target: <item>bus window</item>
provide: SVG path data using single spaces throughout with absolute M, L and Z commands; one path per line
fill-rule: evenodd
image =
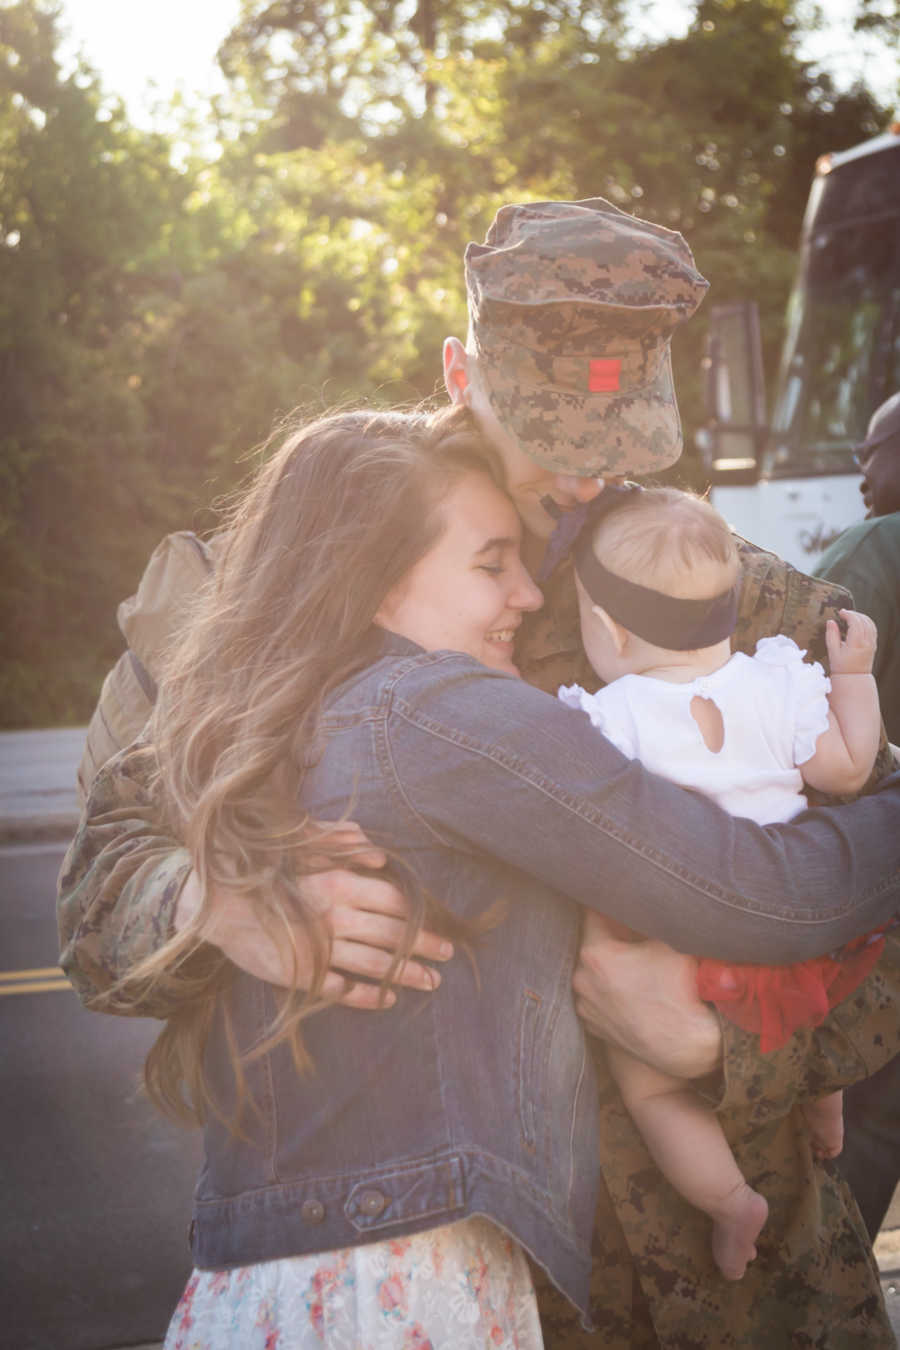
M 775 446 L 773 467 L 788 459 L 800 469 L 850 471 L 849 454 L 853 444 L 862 438 L 873 399 L 873 385 L 891 387 L 892 374 L 884 367 L 892 345 L 895 368 L 900 340 L 896 320 L 900 290 L 900 262 L 896 218 L 888 218 L 815 233 L 805 250 L 797 286 L 790 302 L 788 339 L 773 419 Z

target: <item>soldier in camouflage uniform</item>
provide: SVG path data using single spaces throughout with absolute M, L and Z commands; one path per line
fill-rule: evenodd
M 716 1105 L 745 1177 L 770 1201 L 770 1219 L 759 1243 L 760 1256 L 739 1284 L 725 1282 L 709 1254 L 708 1223 L 661 1180 L 605 1069 L 600 1042 L 602 1195 L 595 1226 L 592 1334 L 584 1331 L 573 1308 L 536 1271 L 547 1347 L 690 1350 L 748 1347 L 880 1350 L 893 1345 L 869 1244 L 848 1190 L 833 1167 L 815 1163 L 794 1103 L 870 1074 L 899 1049 L 900 942 L 892 937 L 877 971 L 817 1030 L 798 1033 L 783 1050 L 761 1057 L 755 1037 L 722 1023 L 722 1070 L 701 1084 Z M 503 208 L 484 246 L 470 246 L 466 259 L 472 322 L 468 347 L 451 338 L 445 346 L 445 374 L 452 399 L 467 402 L 503 462 L 513 497 L 533 535 L 532 563 L 537 564 L 553 529 L 552 512 L 596 495 L 590 474 L 655 471 L 676 459 L 681 443 L 667 348 L 673 328 L 692 312 L 706 288 L 680 235 L 633 220 L 602 201 Z M 89 1003 L 171 934 L 179 893 L 190 871 L 191 856 L 166 835 L 152 782 L 153 752 L 137 752 L 112 760 L 100 773 L 61 874 L 60 922 L 64 964 L 82 999 Z M 736 647 L 752 651 L 758 637 L 784 631 L 822 661 L 824 620 L 847 601 L 840 589 L 801 576 L 770 555 L 747 546 Z M 563 563 L 545 584 L 546 605 L 520 629 L 516 658 L 524 678 L 551 693 L 563 682 L 597 686 L 582 652 L 569 564 Z M 591 960 L 586 952 L 578 984 L 588 1025 L 606 1026 L 603 992 L 590 995 Z M 165 1016 L 165 1006 L 107 1006 L 107 1010 Z M 891 766 L 885 744 L 876 773 Z
M 739 1283 L 725 1281 L 714 1265 L 709 1248 L 709 1220 L 690 1207 L 660 1176 L 602 1062 L 598 1065 L 601 1079 L 601 1164 L 607 1195 L 601 1198 L 595 1227 L 592 1295 L 597 1332 L 585 1333 L 564 1298 L 535 1269 L 546 1345 L 552 1350 L 658 1350 L 738 1350 L 887 1349 L 896 1343 L 883 1309 L 876 1267 L 858 1209 L 836 1165 L 816 1163 L 795 1102 L 876 1071 L 900 1046 L 896 996 L 900 990 L 900 938 L 893 935 L 876 973 L 816 1031 L 798 1032 L 783 1050 L 761 1056 L 757 1039 L 723 1020 L 725 1083 L 707 1086 L 744 1177 L 765 1195 L 771 1212 L 757 1244 L 760 1253 Z M 825 664 L 824 624 L 845 602 L 845 593 L 799 574 L 771 554 L 742 544 L 743 585 L 734 648 L 752 654 L 758 637 L 784 631 Z M 598 685 L 580 646 L 577 603 L 566 563 L 545 586 L 545 609 L 527 617 L 525 643 L 519 663 L 523 677 L 552 693 L 571 676 Z M 885 740 L 872 781 L 893 768 Z

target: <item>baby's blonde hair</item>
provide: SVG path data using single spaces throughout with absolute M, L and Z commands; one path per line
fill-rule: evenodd
M 724 518 L 704 499 L 692 493 L 668 487 L 652 487 L 633 494 L 633 498 L 597 523 L 592 541 L 594 554 L 607 570 L 630 581 L 672 597 L 704 599 L 727 591 L 737 580 L 740 564 L 734 535 Z

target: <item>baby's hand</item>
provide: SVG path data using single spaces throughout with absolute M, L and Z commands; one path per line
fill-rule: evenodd
M 867 615 L 851 610 L 843 609 L 839 611 L 847 626 L 846 634 L 842 637 L 837 622 L 830 618 L 826 625 L 826 645 L 832 674 L 871 674 L 877 643 L 877 629 L 875 624 Z

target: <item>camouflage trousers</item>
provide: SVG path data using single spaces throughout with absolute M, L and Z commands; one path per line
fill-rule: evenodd
M 852 1198 L 836 1172 L 829 1169 L 822 1197 L 824 1227 L 828 1236 L 792 1263 L 785 1260 L 774 1242 L 760 1242 L 760 1254 L 742 1281 L 729 1284 L 709 1262 L 705 1280 L 697 1280 L 697 1263 L 686 1250 L 683 1257 L 677 1248 L 649 1255 L 633 1265 L 599 1229 L 595 1242 L 592 1293 L 593 1332 L 585 1330 L 576 1311 L 538 1268 L 533 1268 L 546 1350 L 894 1350 L 897 1344 L 889 1323 L 872 1254 Z M 833 1223 L 825 1220 L 834 1209 Z
M 542 1271 L 534 1271 L 547 1350 L 825 1350 L 894 1350 L 897 1344 L 887 1316 L 871 1244 L 856 1202 L 836 1163 L 815 1161 L 799 1103 L 876 1072 L 896 1051 L 900 1032 L 900 938 L 894 929 L 877 969 L 819 1028 L 796 1033 L 786 1048 L 761 1057 L 756 1038 L 725 1024 L 727 1074 L 719 1101 L 719 1117 L 745 1178 L 769 1203 L 769 1217 L 757 1242 L 758 1255 L 739 1282 L 726 1281 L 712 1261 L 709 1218 L 683 1201 L 656 1169 L 605 1068 L 601 1078 L 600 1150 L 604 1182 L 594 1227 L 591 1313 L 595 1330 L 584 1331 L 578 1312 L 552 1287 Z

